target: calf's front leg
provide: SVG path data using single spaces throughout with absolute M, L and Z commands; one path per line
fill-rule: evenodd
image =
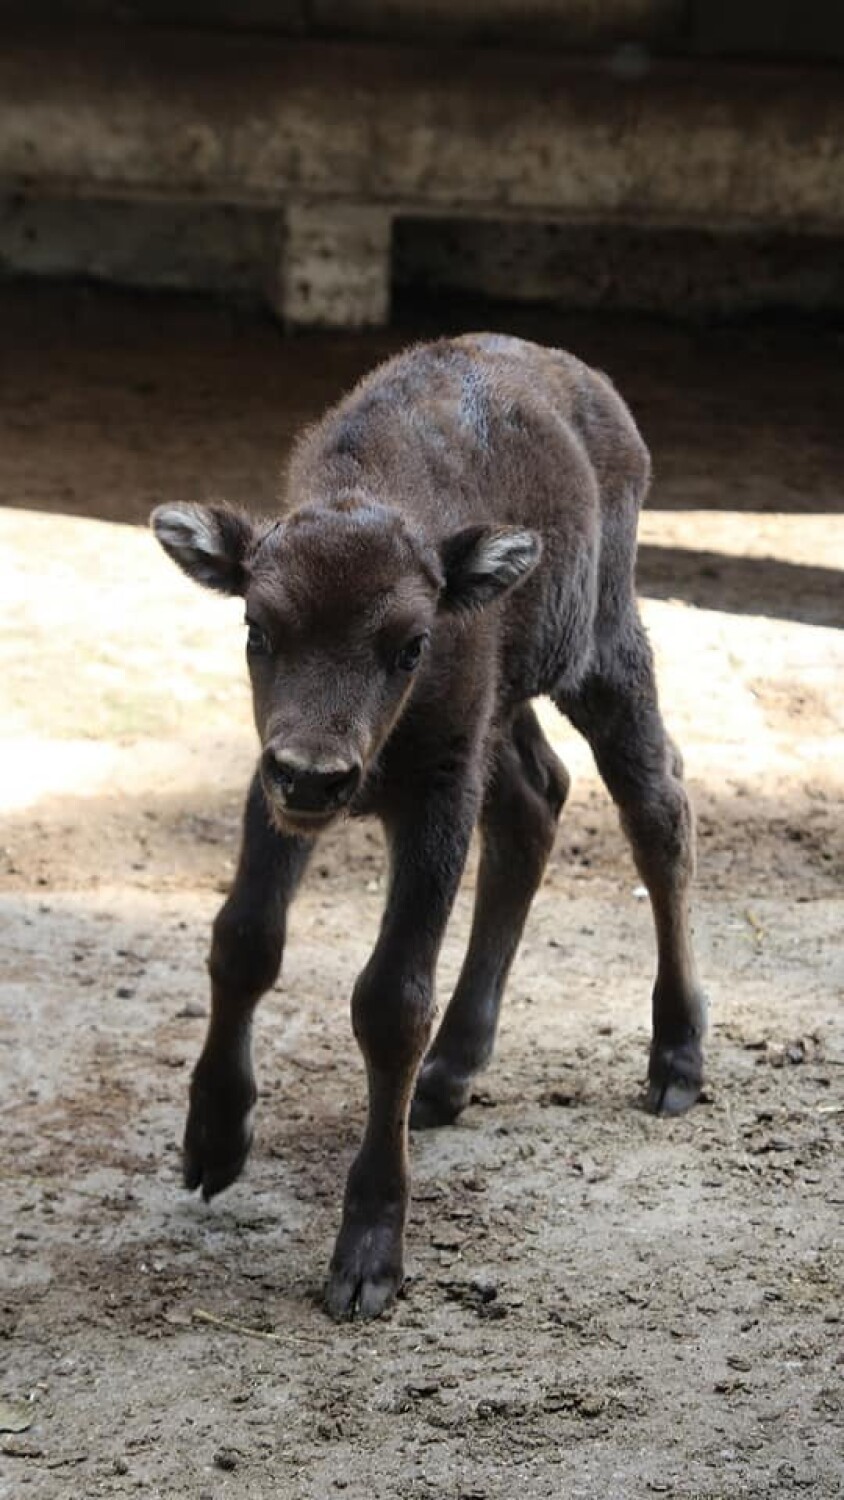
M 331 1262 L 326 1294 L 327 1311 L 336 1318 L 351 1316 L 357 1308 L 363 1317 L 377 1317 L 392 1304 L 404 1280 L 404 1230 L 409 1196 L 408 1119 L 414 1081 L 430 1035 L 434 1004 L 435 964 L 465 861 L 478 804 L 477 790 L 466 787 L 427 800 L 387 825 L 391 866 L 390 887 L 380 934 L 374 952 L 355 985 L 352 1001 L 353 1028 L 366 1064 L 368 1083 L 368 1115 L 363 1140 L 348 1175 L 341 1225 Z
M 252 1062 L 252 1016 L 259 999 L 274 984 L 280 968 L 288 908 L 313 848 L 312 841 L 280 834 L 271 824 L 258 775 L 252 781 L 247 799 L 240 856 L 232 889 L 215 921 L 208 967 L 211 980 L 211 1013 L 205 1043 L 191 1080 L 189 1108 L 183 1147 L 184 1184 L 191 1190 L 200 1187 L 206 1201 L 229 1185 L 239 1176 L 250 1150 L 256 1090 Z

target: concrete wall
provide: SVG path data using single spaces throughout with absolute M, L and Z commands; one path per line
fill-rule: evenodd
M 399 299 L 444 296 L 546 304 L 560 308 L 629 310 L 679 318 L 743 315 L 763 310 L 844 313 L 844 239 L 825 237 L 741 234 L 720 235 L 697 231 L 642 231 L 594 226 L 399 217 L 393 226 L 387 295 Z M 261 304 L 277 295 L 278 265 L 283 254 L 285 227 L 279 212 L 202 205 L 65 201 L 0 197 L 0 275 L 80 278 L 133 287 L 206 292 Z M 348 286 L 326 287 L 324 279 L 336 262 L 312 256 L 307 265 L 297 321 L 307 323 L 313 263 L 322 268 L 318 296 L 347 303 Z
M 80 277 L 121 285 L 176 290 L 198 290 L 264 300 L 275 281 L 284 231 L 280 211 L 241 211 L 222 205 L 76 200 L 0 195 L 0 273 L 7 276 Z
M 844 40 L 844 7 L 749 0 L 318 0 L 29 0 L 26 26 L 11 27 L 16 0 L 6 0 L 0 33 L 0 269 L 8 274 L 83 275 L 142 285 L 189 287 L 266 297 L 289 324 L 357 326 L 387 318 L 392 287 L 667 310 L 741 310 L 765 305 L 840 308 L 839 247 L 844 236 L 844 75 L 840 68 L 715 61 L 723 53 L 826 57 Z
M 68 197 L 181 198 L 264 207 L 304 201 L 381 205 L 385 212 L 509 216 L 635 224 L 840 232 L 844 226 L 844 93 L 839 72 L 665 63 L 632 67 L 521 54 L 286 42 L 181 33 L 144 33 L 141 41 L 125 32 L 45 39 L 38 35 L 0 50 L 0 185 Z

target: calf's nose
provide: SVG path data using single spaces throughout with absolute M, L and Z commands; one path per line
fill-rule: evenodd
M 313 765 L 304 761 L 282 747 L 268 746 L 262 757 L 262 767 L 265 779 L 286 807 L 300 812 L 324 812 L 340 808 L 348 803 L 360 783 L 362 769 L 358 763 Z

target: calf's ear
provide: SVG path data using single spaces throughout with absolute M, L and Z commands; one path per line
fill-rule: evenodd
M 451 535 L 441 546 L 440 553 L 445 581 L 440 598 L 440 608 L 451 611 L 468 611 L 480 609 L 524 580 L 535 568 L 541 555 L 542 543 L 538 533 L 513 527 L 471 526 Z
M 204 586 L 225 594 L 237 595 L 245 593 L 246 576 L 244 562 L 255 535 L 254 523 L 248 516 L 221 505 L 202 505 L 179 503 L 156 507 L 150 518 L 152 529 L 161 546 L 185 573 Z

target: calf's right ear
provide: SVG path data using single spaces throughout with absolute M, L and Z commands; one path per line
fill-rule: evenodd
M 150 518 L 152 529 L 161 546 L 183 571 L 203 586 L 228 595 L 243 595 L 246 584 L 245 560 L 254 539 L 254 524 L 249 517 L 224 506 L 178 503 L 156 507 Z

